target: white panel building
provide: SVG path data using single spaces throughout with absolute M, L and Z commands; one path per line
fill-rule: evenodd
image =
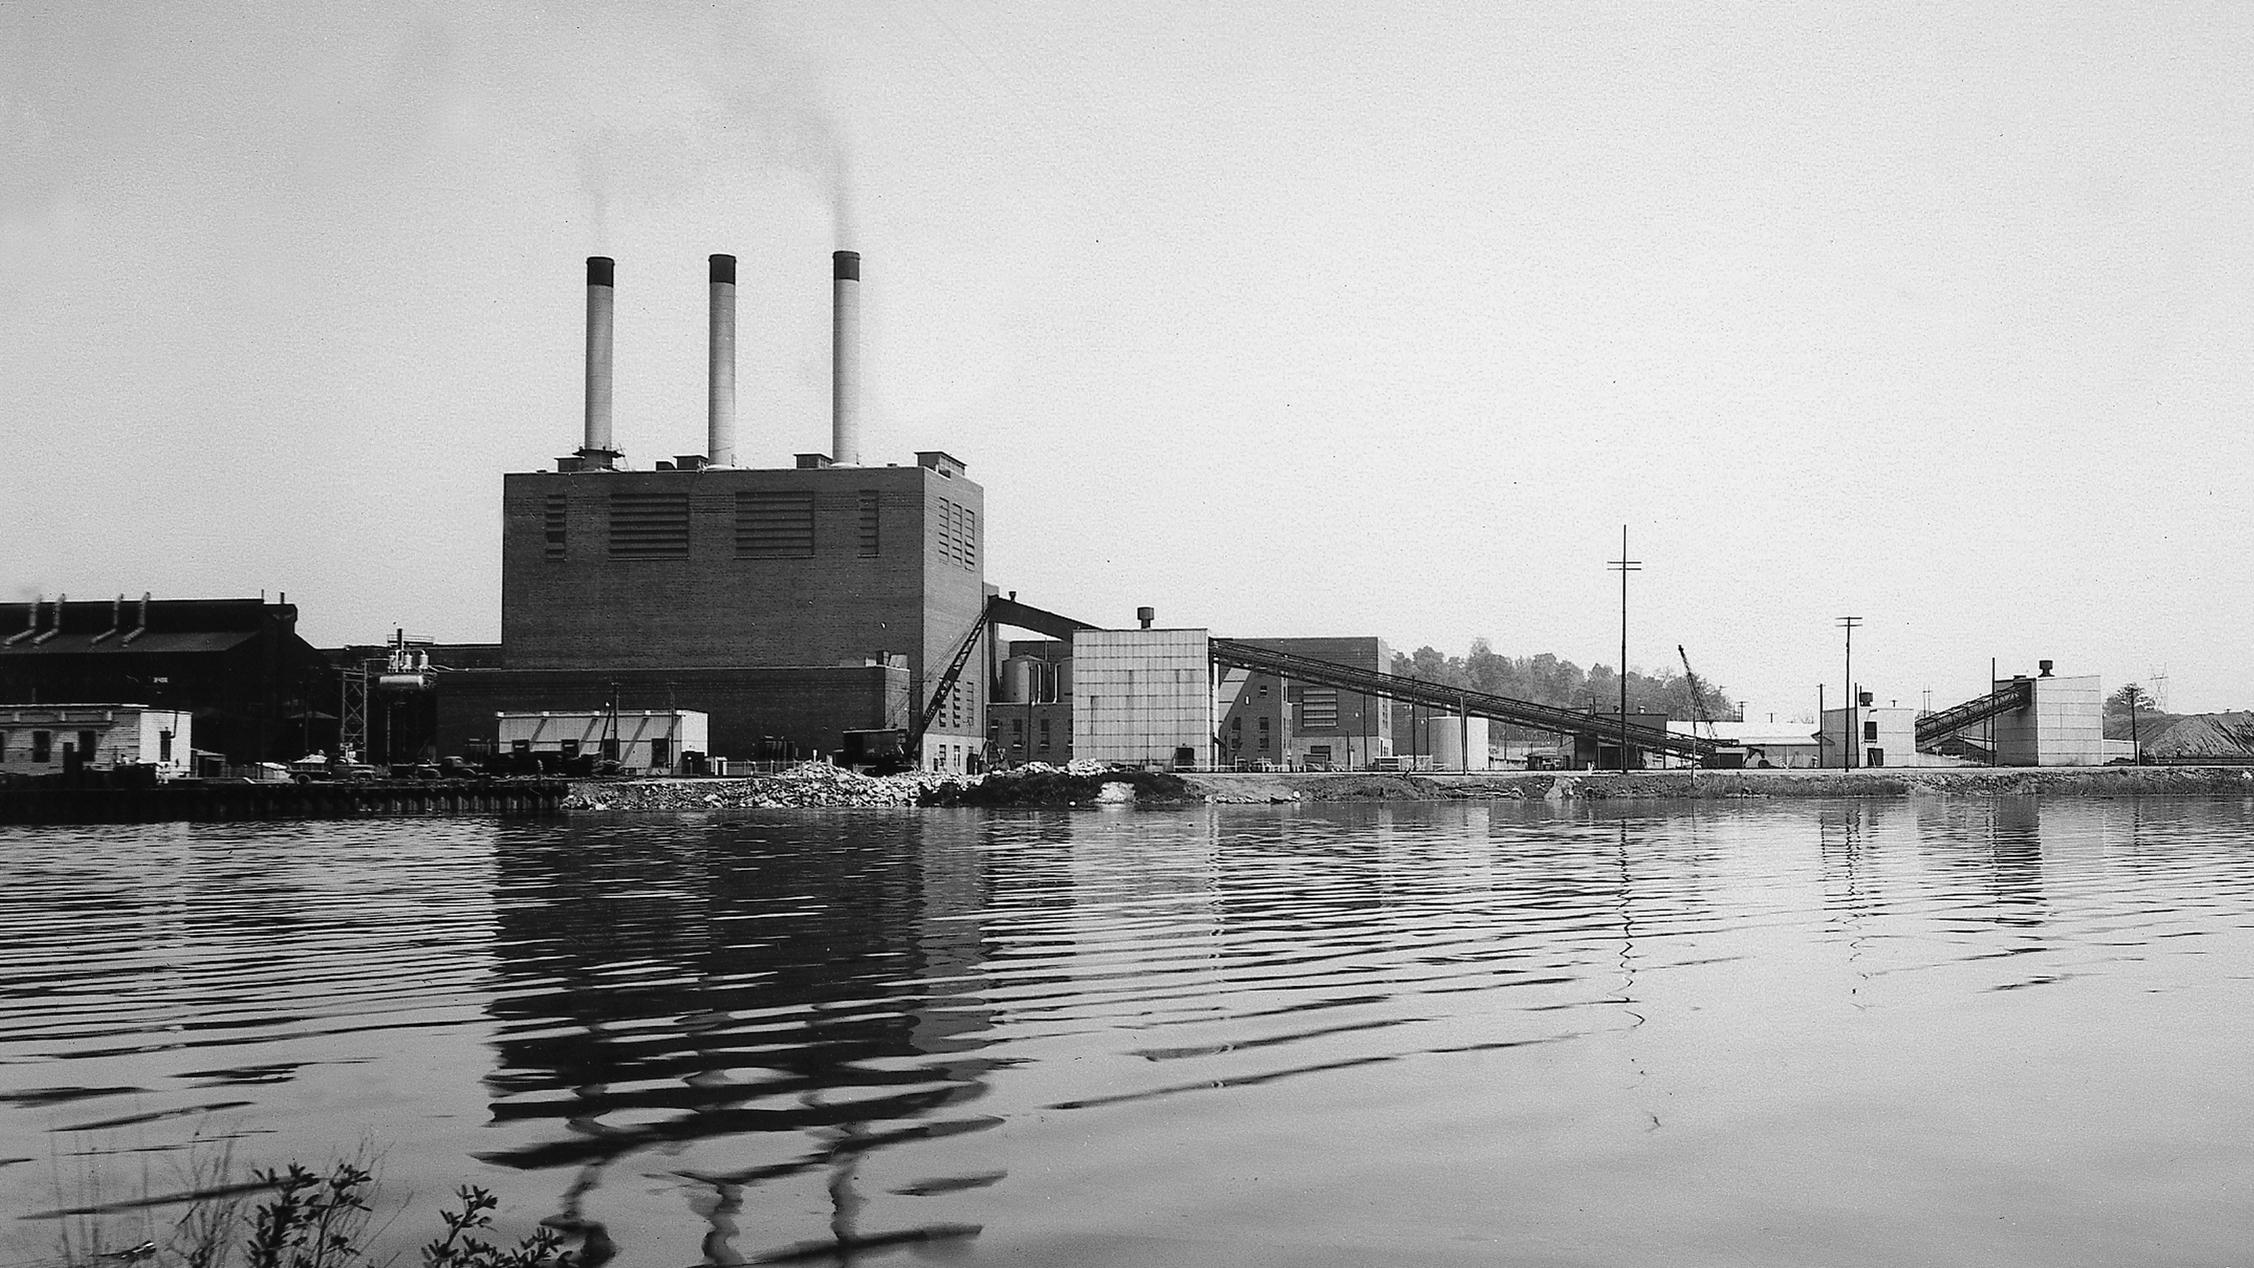
M 594 710 L 586 711 L 497 712 L 498 749 L 504 753 L 555 753 L 568 760 L 589 754 L 603 761 L 617 761 L 622 769 L 670 773 L 680 772 L 683 752 L 708 753 L 708 714 L 687 710 Z
M 1073 637 L 1073 755 L 1075 759 L 1174 768 L 1211 766 L 1213 759 L 1215 708 L 1208 630 L 1196 629 L 1079 630 Z
M 2032 707 L 1999 714 L 1995 720 L 1996 756 L 2000 764 L 2016 766 L 2079 766 L 2104 765 L 2106 758 L 2102 721 L 2103 697 L 2098 676 L 2056 677 L 2047 673 L 2030 680 L 2035 695 Z M 1999 689 L 2009 684 L 1997 682 Z

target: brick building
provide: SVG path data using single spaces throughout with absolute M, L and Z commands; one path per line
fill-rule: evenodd
M 1373 759 L 1393 755 L 1395 701 L 1327 687 L 1279 681 L 1264 673 L 1232 669 L 1220 679 L 1216 761 L 1223 764 L 1271 762 L 1279 766 L 1347 769 L 1367 767 Z M 1328 638 L 1261 638 L 1239 640 L 1257 647 L 1359 669 L 1390 672 L 1392 651 L 1382 638 L 1368 636 Z
M 948 454 L 927 450 L 909 467 L 844 467 L 810 456 L 792 469 L 715 468 L 693 463 L 649 472 L 585 468 L 504 476 L 502 638 L 499 666 L 444 675 L 438 708 L 440 749 L 465 753 L 491 737 L 493 715 L 499 711 L 584 708 L 693 709 L 709 713 L 715 754 L 749 758 L 778 747 L 834 753 L 846 730 L 903 726 L 928 694 L 984 605 L 982 490 Z M 985 746 L 985 675 L 964 673 L 926 737 L 924 764 L 961 769 Z

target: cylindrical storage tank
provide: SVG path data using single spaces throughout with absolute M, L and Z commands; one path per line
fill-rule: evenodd
M 1464 718 L 1456 715 L 1438 715 L 1427 722 L 1427 751 L 1431 753 L 1435 768 L 1442 771 L 1464 770 L 1484 771 L 1489 769 L 1488 742 L 1488 719 L 1481 717 Z M 1470 766 L 1466 767 L 1463 759 L 1467 746 L 1471 757 Z
M 1020 704 L 1033 702 L 1038 688 L 1039 661 L 1029 657 L 1013 656 L 1005 660 L 1003 667 L 1001 702 Z

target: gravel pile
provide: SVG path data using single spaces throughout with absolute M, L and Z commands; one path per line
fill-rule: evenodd
M 982 777 L 919 771 L 876 777 L 822 763 L 809 762 L 772 775 L 726 778 L 575 782 L 562 805 L 568 810 L 629 811 L 683 811 L 713 809 L 913 806 L 949 790 L 977 784 Z

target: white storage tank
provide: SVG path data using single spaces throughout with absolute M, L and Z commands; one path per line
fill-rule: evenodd
M 1040 682 L 1040 662 L 1033 657 L 1011 656 L 1003 662 L 1001 702 L 1023 704 L 1037 701 Z
M 1426 725 L 1427 751 L 1432 754 L 1434 767 L 1441 771 L 1469 770 L 1482 771 L 1490 769 L 1488 732 L 1490 719 L 1482 717 L 1467 718 L 1444 714 L 1430 718 Z M 1463 761 L 1467 746 L 1471 756 L 1468 768 Z

